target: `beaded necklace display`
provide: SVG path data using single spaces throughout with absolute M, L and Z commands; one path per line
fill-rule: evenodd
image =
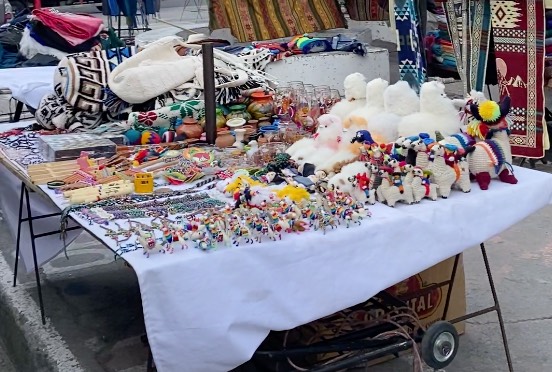
M 81 217 L 87 219 L 90 223 L 107 224 L 109 220 L 122 220 L 132 218 L 163 217 L 167 217 L 172 214 L 180 214 L 193 212 L 223 206 L 225 203 L 216 199 L 205 197 L 207 198 L 192 200 L 187 200 L 177 203 L 173 203 L 173 200 L 169 200 L 168 203 L 151 203 L 151 205 L 145 206 L 141 205 L 125 206 L 121 209 L 111 209 L 107 211 L 103 208 L 84 209 L 76 213 Z
M 207 178 L 196 183 L 192 186 L 184 190 L 172 190 L 160 193 L 148 194 L 134 194 L 101 200 L 90 203 L 70 205 L 63 210 L 61 214 L 61 230 L 63 231 L 67 225 L 69 214 L 80 211 L 84 209 L 101 208 L 117 205 L 123 205 L 127 204 L 136 205 L 136 203 L 140 203 L 154 200 L 194 194 L 199 192 L 198 188 L 206 186 L 204 189 L 209 189 L 214 188 L 215 184 L 213 182 L 217 180 L 217 177 L 207 177 Z

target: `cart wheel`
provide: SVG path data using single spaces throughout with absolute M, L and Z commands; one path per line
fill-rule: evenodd
M 436 369 L 441 369 L 449 365 L 454 359 L 458 349 L 459 341 L 459 336 L 454 326 L 448 322 L 444 321 L 439 321 L 430 326 L 423 336 L 421 344 L 421 351 L 424 362 L 430 367 Z

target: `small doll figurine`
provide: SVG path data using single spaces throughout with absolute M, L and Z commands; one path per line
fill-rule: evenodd
M 250 186 L 248 182 L 244 180 L 243 181 L 241 187 L 235 191 L 233 196 L 235 201 L 235 205 L 234 208 L 236 209 L 243 205 L 248 206 L 251 201 L 252 198 Z
M 398 187 L 400 193 L 403 194 L 404 192 L 404 186 L 402 180 L 402 173 L 398 172 L 394 172 L 393 174 L 392 172 L 392 177 L 393 185 L 397 187 Z

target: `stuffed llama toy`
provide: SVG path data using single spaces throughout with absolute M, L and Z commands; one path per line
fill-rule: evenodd
M 367 125 L 371 117 L 379 113 L 384 112 L 384 93 L 389 85 L 388 81 L 380 78 L 376 78 L 367 83 L 365 87 L 365 93 L 366 101 L 364 106 L 348 113 L 349 114 L 344 121 L 344 127 L 349 128 L 354 123 L 360 123 L 364 128 L 360 129 L 367 129 Z
M 421 133 L 428 133 L 435 139 L 435 132 L 438 131 L 444 136 L 448 136 L 460 132 L 461 123 L 458 111 L 451 100 L 446 96 L 444 84 L 435 81 L 423 83 L 420 92 L 420 112 L 411 114 L 402 118 L 398 126 L 398 132 L 399 136 L 404 137 L 412 136 Z
M 384 93 L 384 107 L 386 112 L 394 114 L 403 117 L 420 111 L 420 99 L 415 91 L 410 86 L 408 82 L 404 81 L 398 81 L 387 88 Z
M 317 134 L 312 138 L 303 138 L 299 140 L 290 146 L 285 152 L 293 158 L 298 158 L 298 156 L 302 156 L 301 154 L 309 149 L 313 149 L 316 145 L 316 140 Z M 336 124 L 342 132 L 342 123 L 340 118 L 334 115 L 330 114 L 326 114 L 319 117 L 319 125 L 317 129 L 317 133 L 321 130 L 325 130 L 327 126 Z
M 317 167 L 331 157 L 338 151 L 340 143 L 342 140 L 343 130 L 340 118 L 334 115 L 326 114 L 319 117 L 319 125 L 313 141 L 310 145 L 298 149 L 291 158 L 298 164 L 310 163 Z
M 363 74 L 359 73 L 354 73 L 347 76 L 344 81 L 345 100 L 336 103 L 332 108 L 329 113 L 338 116 L 343 120 L 353 111 L 364 106 L 366 102 L 366 80 Z
M 369 117 L 367 121 L 367 129 L 370 131 L 376 142 L 381 143 L 389 143 L 393 141 L 398 137 L 398 124 L 402 117 L 412 114 L 419 111 L 419 97 L 406 81 L 400 81 L 387 87 L 383 93 L 384 111 L 381 111 Z

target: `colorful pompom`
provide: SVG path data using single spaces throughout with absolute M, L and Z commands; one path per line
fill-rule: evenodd
M 130 145 L 136 145 L 140 144 L 141 138 L 141 132 L 132 128 L 124 133 L 124 135 L 127 139 Z
M 501 115 L 500 106 L 495 102 L 491 100 L 487 100 L 487 101 L 480 103 L 478 107 L 479 114 L 483 121 L 488 122 L 494 122 L 499 119 Z

